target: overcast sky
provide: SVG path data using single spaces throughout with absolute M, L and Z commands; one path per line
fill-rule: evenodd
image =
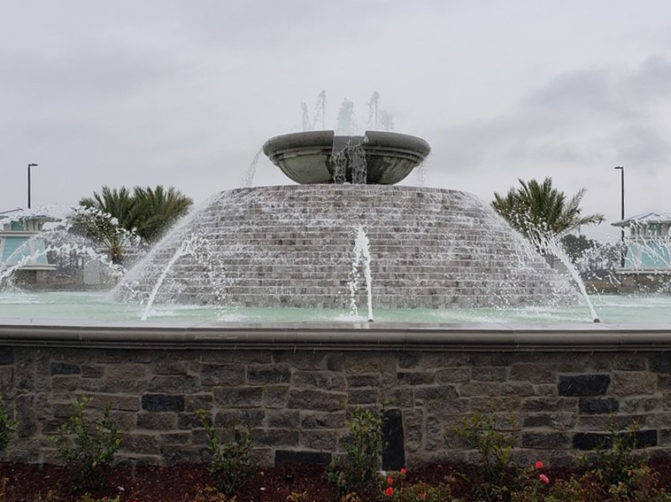
M 0 210 L 26 206 L 26 165 L 33 161 L 33 207 L 74 204 L 102 186 L 173 185 L 198 202 L 216 191 L 239 187 L 248 166 L 267 137 L 301 129 L 301 101 L 313 110 L 320 90 L 327 93 L 326 123 L 333 129 L 342 99 L 352 99 L 359 123 L 366 125 L 370 95 L 379 91 L 381 107 L 392 114 L 396 131 L 422 136 L 433 146 L 423 176 L 411 175 L 405 183 L 468 190 L 489 203 L 495 191 L 504 193 L 520 179 L 552 177 L 557 187 L 570 195 L 585 187 L 584 212 L 602 212 L 609 221 L 587 235 L 611 240 L 620 234 L 608 224 L 620 218 L 620 177 L 614 166 L 625 165 L 626 215 L 652 210 L 671 211 L 671 3 L 667 0 L 507 0 L 363 1 L 221 0 L 79 0 L 0 0 Z M 265 157 L 259 163 L 254 185 L 289 183 Z

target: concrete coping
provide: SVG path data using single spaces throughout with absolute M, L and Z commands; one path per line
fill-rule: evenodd
M 556 352 L 598 352 L 628 350 L 648 351 L 671 350 L 671 326 L 655 324 L 625 325 L 592 324 L 542 325 L 510 324 L 437 324 L 342 322 L 318 323 L 186 323 L 134 322 L 81 322 L 6 320 L 0 319 L 0 346 L 137 349 L 232 350 L 366 350 L 387 351 L 410 350 L 526 352 L 531 351 Z

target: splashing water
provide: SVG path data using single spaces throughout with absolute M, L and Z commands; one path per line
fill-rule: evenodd
M 198 234 L 193 234 L 186 239 L 183 240 L 164 268 L 157 280 L 150 294 L 144 311 L 141 317 L 143 321 L 147 319 L 159 291 L 172 267 L 181 257 L 191 255 L 199 261 L 205 262 L 211 258 L 210 253 L 207 252 L 208 240 Z
M 591 317 L 595 323 L 599 323 L 600 320 L 588 295 L 583 281 L 578 271 L 555 236 L 550 233 L 537 228 L 533 228 L 529 226 L 533 229 L 529 232 L 529 240 L 543 253 L 552 255 L 558 258 L 562 263 L 569 273 L 571 277 L 578 287 L 582 296 L 587 304 Z
M 260 156 L 263 152 L 263 148 L 260 148 L 255 155 L 252 160 L 250 164 L 244 174 L 241 182 L 241 186 L 248 188 L 252 186 L 255 177 L 257 166 Z
M 367 296 L 368 322 L 374 321 L 372 307 L 372 284 L 370 247 L 369 240 L 362 225 L 358 225 L 353 250 L 353 258 L 351 274 L 351 279 L 348 283 L 350 294 L 350 313 L 353 315 L 358 315 L 358 310 L 356 302 L 356 293 L 359 287 L 359 268 L 362 264 L 363 268 Z

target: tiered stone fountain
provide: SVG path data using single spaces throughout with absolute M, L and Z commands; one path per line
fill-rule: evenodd
M 264 144 L 264 153 L 297 185 L 244 188 L 222 192 L 169 234 L 146 259 L 127 275 L 118 290 L 120 296 L 147 299 L 153 290 L 157 301 L 200 303 L 225 302 L 231 306 L 348 308 L 351 300 L 347 284 L 352 272 L 352 250 L 357 228 L 362 225 L 370 243 L 373 305 L 385 308 L 438 308 L 548 304 L 576 297 L 574 289 L 565 278 L 549 267 L 541 256 L 491 208 L 471 194 L 453 190 L 393 185 L 407 176 L 429 154 L 430 146 L 421 138 L 395 133 L 369 131 L 359 137 L 334 136 L 333 131 L 315 131 L 274 137 Z M 187 252 L 175 259 L 182 242 L 195 234 L 208 243 L 205 261 Z M 160 288 L 155 288 L 158 276 L 165 278 Z M 365 302 L 365 292 L 361 290 L 358 301 Z

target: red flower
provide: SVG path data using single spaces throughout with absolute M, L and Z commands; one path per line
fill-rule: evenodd
M 546 484 L 548 484 L 550 483 L 550 479 L 544 474 L 540 474 L 539 477 L 540 481 Z
M 400 473 L 401 471 L 401 474 L 405 475 L 407 472 L 405 467 L 401 468 Z
M 388 485 L 392 485 L 394 481 L 394 480 L 392 476 L 389 476 L 387 479 L 387 483 Z
M 385 494 L 388 496 L 392 496 L 394 492 L 393 488 L 390 486 L 386 489 Z
M 543 462 L 539 460 L 535 464 L 536 469 L 542 469 L 544 466 Z

